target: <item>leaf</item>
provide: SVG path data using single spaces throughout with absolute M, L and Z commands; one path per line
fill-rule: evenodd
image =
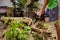
M 30 26 L 25 25 L 25 23 L 23 21 L 19 22 L 15 21 L 17 20 L 12 20 L 10 24 L 6 33 L 5 34 L 5 35 L 7 39 L 8 40 L 15 40 L 13 39 L 17 37 L 17 40 L 19 39 L 20 40 L 27 40 L 28 36 L 29 38 L 28 32 L 32 30 L 31 29 Z M 21 28 L 26 28 L 24 29 Z
M 31 30 L 30 26 L 25 26 L 25 28 L 24 28 L 27 33 L 30 31 L 31 31 Z
M 19 26 L 22 27 L 24 27 L 26 25 L 22 22 L 20 22 Z
M 26 3 L 26 0 L 20 0 L 20 2 L 24 7 Z
M 39 8 L 40 6 L 41 5 L 37 2 L 35 2 L 34 5 L 34 7 Z

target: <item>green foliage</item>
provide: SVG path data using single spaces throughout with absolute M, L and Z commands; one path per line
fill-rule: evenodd
M 31 31 L 31 27 L 26 25 L 25 23 L 22 22 L 24 21 L 18 22 L 16 20 L 12 20 L 7 30 L 7 32 L 5 32 L 6 40 L 12 40 L 16 39 L 17 40 L 27 40 L 29 37 L 29 32 Z
M 9 19 L 9 18 L 6 19 L 4 24 L 8 23 L 9 20 L 10 20 L 10 25 L 8 26 L 7 31 L 5 32 L 6 40 L 29 40 L 30 35 L 33 30 L 32 29 L 31 26 L 25 24 L 22 18 L 19 18 L 19 19 Z M 34 36 L 33 38 L 34 38 L 34 40 L 43 40 L 43 37 L 41 33 L 40 34 L 38 32 L 33 33 L 31 37 Z M 38 26 L 40 25 L 41 26 L 40 24 Z M 37 33 L 37 34 L 36 33 Z
M 39 8 L 40 6 L 41 5 L 37 2 L 35 2 L 34 5 L 34 7 Z
M 39 8 L 40 4 L 40 3 L 37 2 L 40 0 L 18 0 L 14 1 L 16 0 L 11 0 L 12 4 L 13 2 L 13 7 L 16 8 L 17 8 L 18 5 L 21 9 L 22 8 L 21 10 L 25 8 L 29 8 L 26 6 L 30 5 L 28 6 L 33 6 L 30 8 L 35 7 L 34 9 L 37 8 L 35 9 Z M 26 2 L 29 1 L 31 2 Z M 26 5 L 27 3 L 28 5 Z M 16 1 L 17 1 L 17 2 L 16 3 Z M 33 11 L 34 11 L 34 10 L 33 9 Z
M 27 1 L 25 0 L 19 0 L 22 5 L 25 6 L 25 5 Z

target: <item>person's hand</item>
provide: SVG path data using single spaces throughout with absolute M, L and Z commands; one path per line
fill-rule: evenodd
M 39 10 L 36 14 L 37 14 L 36 18 L 39 18 L 39 20 L 42 14 L 41 14 Z
M 37 15 L 39 19 L 41 16 L 44 12 L 44 10 L 41 10 L 37 12 Z
M 41 13 L 39 12 L 37 12 L 37 17 L 40 18 L 41 17 Z

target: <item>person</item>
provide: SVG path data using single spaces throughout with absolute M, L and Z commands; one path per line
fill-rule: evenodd
M 56 23 L 53 24 L 55 25 L 57 32 L 58 36 L 58 40 L 60 40 L 60 31 L 59 33 L 60 28 L 60 24 L 56 22 Z
M 57 21 L 58 20 L 58 1 L 57 0 L 44 0 L 44 2 L 39 11 L 37 13 L 39 19 L 43 13 L 45 17 L 47 15 L 49 16 L 49 20 L 50 22 Z M 47 6 L 47 10 L 45 11 L 46 8 Z M 45 12 L 45 13 L 44 13 Z

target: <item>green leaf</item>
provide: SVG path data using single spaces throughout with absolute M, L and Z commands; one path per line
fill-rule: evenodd
M 20 0 L 20 2 L 24 7 L 26 3 L 26 0 Z
M 40 3 L 36 2 L 34 3 L 34 7 L 40 8 L 38 7 L 40 7 Z
M 5 40 L 15 40 L 13 39 L 17 37 L 17 40 L 19 39 L 20 40 L 27 40 L 28 36 L 29 37 L 28 33 L 31 29 L 30 26 L 25 25 L 25 23 L 23 21 L 19 22 L 15 21 L 17 20 L 12 20 L 10 24 L 6 33 L 5 34 L 5 35 L 7 39 Z M 24 28 L 24 29 L 23 30 L 23 28 Z

